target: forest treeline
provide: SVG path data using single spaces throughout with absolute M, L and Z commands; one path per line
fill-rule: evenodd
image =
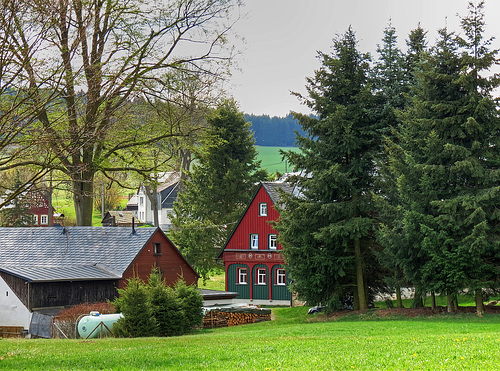
M 244 114 L 245 119 L 251 123 L 251 129 L 254 133 L 254 137 L 257 145 L 262 146 L 268 146 L 289 147 L 296 146 L 295 142 L 296 132 L 304 136 L 305 133 L 298 121 L 290 114 L 285 117 L 271 117 L 268 115 L 262 115 Z

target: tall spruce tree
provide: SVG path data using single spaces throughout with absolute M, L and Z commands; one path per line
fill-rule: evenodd
M 409 85 L 406 80 L 404 55 L 398 47 L 397 40 L 396 30 L 390 23 L 384 30 L 384 35 L 382 41 L 382 45 L 378 45 L 377 49 L 378 55 L 378 60 L 375 64 L 373 86 L 379 99 L 377 103 L 382 111 L 384 119 L 387 120 L 387 126 L 397 126 L 397 119 L 395 113 L 395 109 L 403 109 L 407 103 L 405 93 L 409 90 Z
M 318 53 L 322 66 L 307 82 L 308 98 L 300 97 L 316 113 L 316 117 L 295 114 L 307 135 L 296 137 L 301 153 L 286 153 L 288 160 L 307 174 L 296 179 L 304 196 L 286 198 L 286 206 L 277 225 L 294 288 L 308 303 L 326 303 L 333 308 L 341 306 L 342 299 L 350 295 L 354 296 L 355 308 L 367 310 L 369 289 L 374 287 L 375 274 L 365 275 L 368 269 L 372 274 L 377 269 L 372 269 L 374 241 L 374 210 L 370 194 L 375 173 L 374 160 L 380 149 L 381 128 L 374 105 L 374 97 L 368 84 L 370 55 L 357 51 L 357 41 L 354 32 L 350 27 L 346 33 L 333 40 L 333 54 Z
M 260 162 L 256 160 L 257 152 L 249 124 L 238 109 L 235 102 L 229 100 L 224 102 L 207 116 L 208 128 L 201 140 L 201 145 L 193 152 L 196 162 L 184 181 L 177 201 L 174 205 L 173 230 L 171 234 L 173 240 L 187 259 L 204 279 L 215 266 L 215 256 L 227 239 L 234 225 L 239 219 L 250 199 L 258 181 L 263 180 L 267 177 L 267 173 L 260 169 Z
M 406 41 L 407 50 L 404 56 L 406 81 L 409 82 L 410 86 L 414 86 L 415 74 L 419 68 L 425 53 L 427 49 L 427 39 L 426 41 L 427 32 L 418 24 L 417 28 L 411 30 Z
M 496 51 L 488 50 L 489 40 L 483 40 L 484 19 L 482 2 L 476 5 L 469 3 L 469 15 L 461 19 L 466 38 L 458 38 L 444 30 L 440 30 L 440 40 L 417 74 L 417 87 L 412 107 L 404 114 L 398 143 L 393 142 L 388 145 L 393 174 L 398 184 L 400 205 L 403 216 L 398 226 L 383 236 L 389 240 L 386 246 L 397 246 L 389 243 L 397 238 L 400 242 L 397 253 L 406 275 L 419 288 L 448 294 L 448 311 L 454 310 L 455 295 L 459 290 L 468 289 L 476 292 L 478 313 L 482 312 L 482 288 L 494 285 L 496 277 L 498 246 L 498 218 L 495 205 L 499 205 L 498 150 L 499 122 L 495 102 L 491 95 L 491 90 L 499 85 L 496 76 L 485 78 L 495 59 Z

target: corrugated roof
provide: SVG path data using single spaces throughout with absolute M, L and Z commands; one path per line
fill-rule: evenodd
M 130 227 L 50 227 L 48 228 L 0 228 L 0 270 L 20 276 L 31 281 L 93 279 L 115 279 L 120 277 L 158 228 L 136 228 L 134 235 Z

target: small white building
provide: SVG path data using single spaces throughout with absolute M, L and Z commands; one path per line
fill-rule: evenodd
M 180 186 L 181 174 L 177 172 L 170 172 L 165 174 L 164 183 L 157 187 L 158 209 L 158 214 L 159 226 L 162 230 L 167 231 L 172 228 L 171 217 L 173 210 L 173 205 L 178 193 Z M 154 216 L 153 205 L 146 193 L 146 187 L 141 186 L 137 193 L 137 216 L 140 221 L 144 223 L 154 225 Z

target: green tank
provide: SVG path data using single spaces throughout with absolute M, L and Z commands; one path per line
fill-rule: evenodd
M 118 321 L 118 319 L 123 317 L 122 313 L 112 314 L 99 314 L 99 312 L 91 312 L 90 314 L 83 317 L 79 320 L 78 325 L 78 333 L 80 337 L 86 339 L 90 339 L 109 335 L 111 329 L 114 323 Z

